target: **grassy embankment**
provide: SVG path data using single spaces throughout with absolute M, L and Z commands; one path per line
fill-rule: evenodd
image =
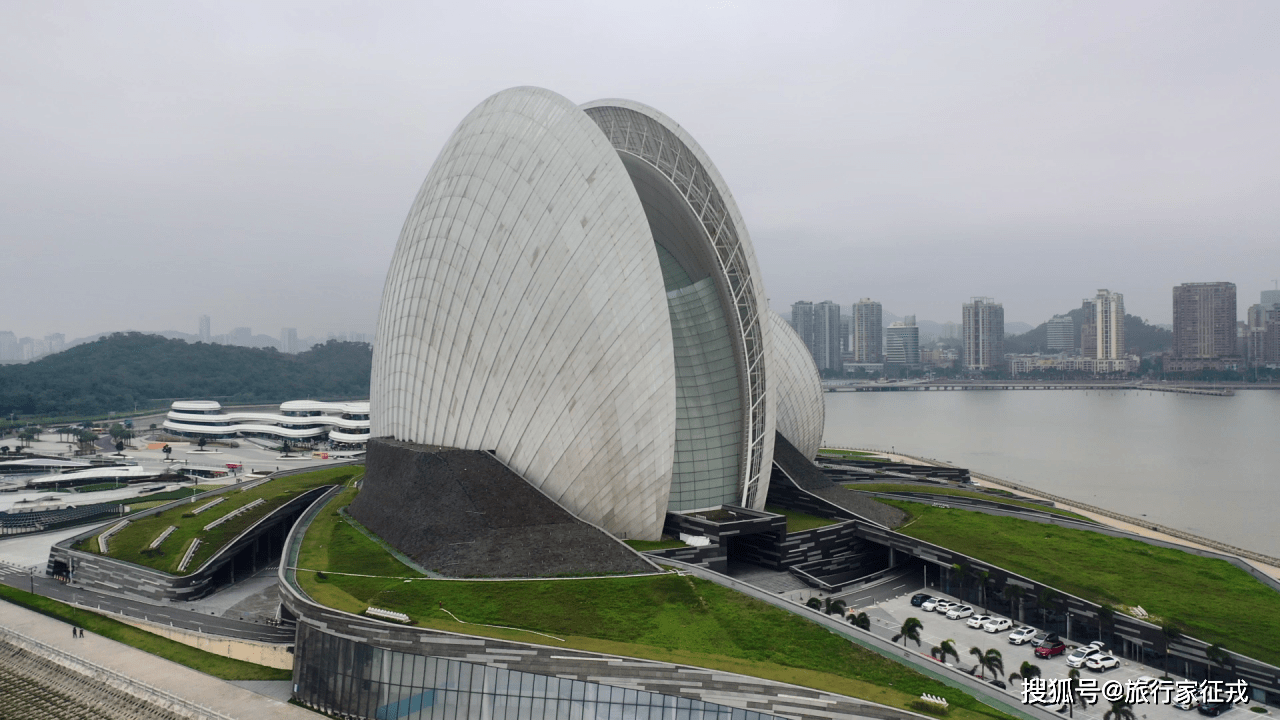
M 627 545 L 640 552 L 663 549 L 687 547 L 686 543 L 679 540 L 669 539 L 663 539 L 656 541 L 632 540 L 623 540 Z
M 1126 538 L 1116 538 L 1098 533 L 954 509 L 942 509 L 910 501 L 881 500 L 908 512 L 912 517 L 899 531 L 1002 567 L 1095 603 L 1144 607 L 1153 623 L 1172 622 L 1185 634 L 1274 665 L 1280 665 L 1280 594 L 1226 561 L 1211 559 Z
M 0 599 L 83 628 L 90 632 L 119 642 L 225 680 L 289 680 L 292 675 L 290 670 L 272 668 L 221 656 L 167 639 L 104 616 L 68 605 L 64 603 L 0 584 Z
M 226 499 L 197 515 L 190 514 L 204 503 L 200 499 L 134 521 L 110 538 L 108 556 L 174 574 L 188 546 L 197 537 L 202 541 L 187 568 L 187 573 L 194 570 L 240 533 L 299 494 L 323 485 L 341 484 L 363 470 L 357 466 L 348 466 L 278 478 L 247 490 L 232 491 L 219 496 Z M 260 498 L 265 502 L 207 531 L 205 526 Z M 78 549 L 100 553 L 96 534 L 77 544 Z M 153 551 L 147 546 L 171 524 L 177 528 Z
M 1009 495 L 1002 493 L 998 495 L 939 486 L 907 483 L 855 483 L 845 485 L 849 490 L 872 492 L 908 492 L 963 497 L 999 502 L 1058 515 L 1085 522 L 1094 522 L 1086 517 L 1058 508 L 1016 499 Z
M 785 516 L 787 520 L 787 532 L 792 533 L 805 531 L 830 525 L 837 524 L 842 521 L 823 518 L 798 511 L 790 510 L 771 505 L 765 507 L 765 511 Z
M 425 580 L 347 522 L 336 510 L 350 503 L 356 491 L 350 488 L 336 497 L 314 520 L 299 551 L 297 582 L 317 602 L 358 614 L 371 605 L 408 614 L 417 625 L 477 635 L 714 668 L 860 697 L 905 709 L 924 692 L 947 697 L 953 718 L 1009 718 L 965 694 L 844 639 L 803 618 L 706 581 L 673 575 L 582 580 L 489 582 Z M 457 623 L 439 609 L 438 602 L 467 623 L 502 625 L 512 630 Z M 563 642 L 513 629 L 533 630 L 562 638 Z M 337 572 L 381 577 L 355 577 Z
M 834 457 L 875 462 L 895 462 L 876 453 L 872 453 L 863 451 L 847 450 L 830 448 L 820 448 L 818 452 L 820 458 L 822 456 Z

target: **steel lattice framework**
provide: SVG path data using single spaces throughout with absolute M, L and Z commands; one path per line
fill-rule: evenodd
M 731 314 L 736 344 L 742 359 L 741 387 L 744 399 L 744 459 L 741 505 L 754 508 L 762 490 L 767 492 L 768 476 L 762 477 L 762 465 L 773 433 L 767 422 L 766 348 L 765 332 L 757 300 L 759 279 L 753 277 L 743 241 L 739 234 L 737 215 L 694 149 L 656 117 L 645 112 L 648 108 L 635 103 L 618 104 L 607 100 L 586 104 L 583 109 L 598 125 L 617 151 L 628 154 L 652 166 L 673 184 L 698 219 L 718 262 L 717 284 L 735 311 Z

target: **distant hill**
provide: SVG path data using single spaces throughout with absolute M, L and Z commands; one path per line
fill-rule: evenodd
M 1144 355 L 1168 350 L 1172 344 L 1172 331 L 1166 327 L 1149 324 L 1140 317 L 1125 314 L 1125 343 L 1128 349 L 1133 349 Z M 1047 352 L 1047 321 L 1024 333 L 1016 335 L 1005 335 L 1005 351 L 1009 353 L 1024 354 L 1039 352 Z M 1083 320 L 1083 309 L 1076 308 L 1064 314 L 1072 318 L 1075 325 L 1075 345 L 1079 346 L 1079 333 Z
M 197 343 L 138 333 L 117 333 L 29 363 L 0 367 L 0 414 L 43 415 L 87 415 L 149 407 L 161 407 L 176 399 L 212 399 L 227 403 L 275 403 L 293 399 L 354 397 L 368 397 L 372 354 L 371 345 L 333 340 L 292 356 L 275 350 Z

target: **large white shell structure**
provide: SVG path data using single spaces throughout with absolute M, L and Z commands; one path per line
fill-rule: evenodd
M 422 185 L 403 228 L 385 284 L 374 352 L 371 392 L 371 435 L 424 444 L 493 451 L 507 465 L 573 513 L 621 537 L 657 538 L 666 513 L 735 504 L 761 509 L 767 493 L 775 426 L 769 312 L 750 239 L 728 188 L 703 151 L 681 127 L 652 108 L 628 101 L 599 101 L 579 107 L 548 90 L 524 87 L 503 91 L 485 100 L 455 129 Z

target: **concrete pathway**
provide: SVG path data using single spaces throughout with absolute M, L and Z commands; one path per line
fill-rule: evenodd
M 267 718 L 287 720 L 312 720 L 323 716 L 304 709 L 235 685 L 120 643 L 88 633 L 81 639 L 72 639 L 70 625 L 4 602 L 0 602 L 0 625 L 74 655 L 86 661 L 127 676 L 233 718 L 248 720 Z

